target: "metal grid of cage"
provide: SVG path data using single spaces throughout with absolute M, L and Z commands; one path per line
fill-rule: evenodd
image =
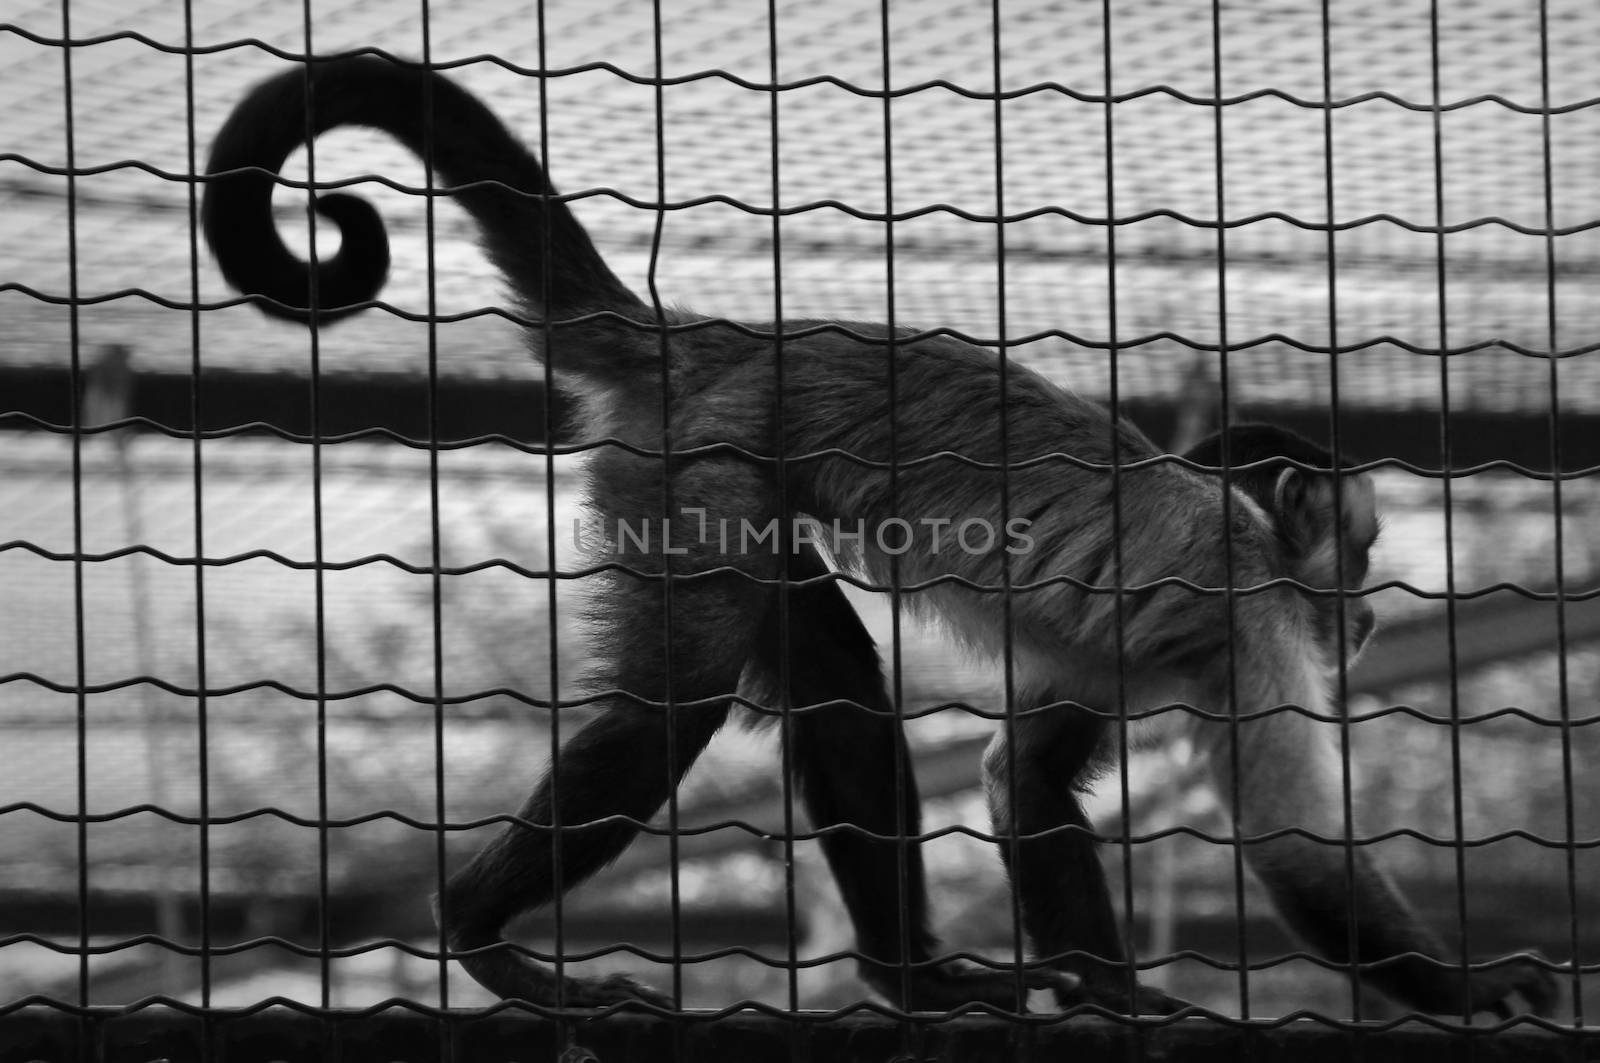
M 0 120 L 0 231 L 12 249 L 0 278 L 1 508 L 0 716 L 13 762 L 0 801 L 9 882 L 0 886 L 0 1031 L 29 1058 L 167 1044 L 171 1054 L 330 1052 L 324 1020 L 348 1019 L 346 1043 L 478 1056 L 534 1036 L 540 1051 L 715 1058 L 739 1046 L 957 1058 L 1208 1049 L 1159 1005 L 1174 1000 L 1261 1059 L 1361 1051 L 1416 1056 L 1470 1046 L 1485 1057 L 1579 1059 L 1594 1046 L 1597 799 L 1585 789 L 1600 682 L 1600 379 L 1592 278 L 1600 230 L 1600 90 L 1589 62 L 1600 19 L 1580 4 L 1267 8 L 1208 5 L 803 5 L 463 4 L 396 14 L 372 2 L 320 5 L 293 18 L 243 2 L 171 12 L 44 0 L 0 24 L 0 51 L 22 92 Z M 470 207 L 421 160 L 377 134 L 334 131 L 276 175 L 275 222 L 295 254 L 329 260 L 338 240 L 307 208 L 313 197 L 352 191 L 379 204 L 393 244 L 389 283 L 354 322 L 313 330 L 261 314 L 271 295 L 233 292 L 207 252 L 200 225 L 209 141 L 248 88 L 270 74 L 304 79 L 355 51 L 424 64 L 481 97 L 545 162 L 610 265 L 649 294 L 633 330 L 669 378 L 727 335 L 774 347 L 775 401 L 809 340 L 840 335 L 883 364 L 888 451 L 844 456 L 895 484 L 942 459 L 898 450 L 901 351 L 962 341 L 989 352 L 1005 396 L 1037 375 L 1088 397 L 1174 454 L 1246 420 L 1285 424 L 1330 445 L 1335 483 L 1374 482 L 1385 523 L 1365 586 L 1339 593 L 1287 579 L 1338 626 L 1370 604 L 1383 619 L 1370 649 L 1331 680 L 1340 708 L 1128 705 L 1126 665 L 1108 705 L 1029 704 L 1010 619 L 996 661 L 971 660 L 916 604 L 945 583 L 830 569 L 755 574 L 784 603 L 838 595 L 827 635 L 858 625 L 881 649 L 884 696 L 810 697 L 846 665 L 790 657 L 813 629 L 780 603 L 775 688 L 725 692 L 764 728 L 725 729 L 698 759 L 672 724 L 663 751 L 615 773 L 687 775 L 657 813 L 603 815 L 639 838 L 614 865 L 513 924 L 515 945 L 464 946 L 435 925 L 428 899 L 499 830 L 578 834 L 582 826 L 512 814 L 546 760 L 555 766 L 612 692 L 584 679 L 606 642 L 582 617 L 631 573 L 692 596 L 696 577 L 596 553 L 584 491 L 594 462 L 624 451 L 664 469 L 726 451 L 786 469 L 820 456 L 727 433 L 698 448 L 670 434 L 683 393 L 660 387 L 657 436 L 583 420 L 555 370 L 526 356 L 587 323 L 503 304 Z M 1237 781 L 1212 788 L 1196 741 L 1142 733 L 1209 712 L 1232 730 L 1296 718 L 1336 744 L 1335 826 L 1250 830 Z M 1026 843 L 1093 837 L 1104 851 L 1109 935 L 1133 950 L 1102 996 L 1027 987 L 1028 971 L 1098 972 L 1087 947 L 1040 956 L 1008 874 Z M 1106 776 L 1083 821 L 1032 832 L 991 822 L 977 767 L 991 739 L 1074 713 L 1110 722 Z M 1284 884 L 1252 879 L 1245 858 L 1290 838 L 1335 855 L 1344 939 L 1308 949 L 1270 918 Z M 1399 962 L 1456 980 L 1538 969 L 1556 988 L 1546 1016 L 1473 1015 L 1461 996 L 1427 1016 L 1377 997 L 1362 979 Z M 802 759 L 825 711 L 847 741 L 874 712 L 872 773 L 892 809 L 819 812 Z M 1208 462 L 1119 456 L 1046 455 L 1109 481 L 1116 564 L 1081 591 L 1109 594 L 1120 659 L 1130 603 L 1165 585 L 1124 579 L 1126 478 Z M 1369 955 L 1368 853 L 1409 884 L 1430 957 Z M 504 948 L 554 967 L 554 996 L 505 1010 L 454 961 Z M 1012 997 L 914 1010 L 913 982 L 948 957 L 1009 974 Z M 958 410 L 933 427 L 959 464 L 995 474 L 1002 508 L 1031 463 L 1002 439 L 998 457 L 964 455 Z M 1219 651 L 1240 676 L 1235 610 L 1265 595 L 1231 576 L 1181 590 L 1228 606 Z M 614 984 L 626 971 L 663 992 L 575 1010 L 561 975 Z M 1023 807 L 1015 740 L 990 758 L 994 807 Z M 625 693 L 636 711 L 678 721 L 701 707 L 673 686 Z M 973 593 L 1026 603 L 1006 563 Z M 927 906 L 943 943 L 925 960 L 915 946 Z M 1218 497 L 1249 510 L 1248 468 Z M 870 995 L 857 966 L 889 969 Z M 678 297 L 720 316 L 686 318 Z

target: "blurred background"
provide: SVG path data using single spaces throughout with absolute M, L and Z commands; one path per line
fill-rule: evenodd
M 423 323 L 377 309 L 315 338 L 231 300 L 190 222 L 209 138 L 246 88 L 304 55 L 371 46 L 445 63 L 548 160 L 556 183 L 626 282 L 710 314 L 863 318 L 954 328 L 1127 413 L 1163 443 L 1226 394 L 1230 415 L 1288 422 L 1375 462 L 1386 526 L 1375 561 L 1378 648 L 1352 676 L 1350 743 L 1358 836 L 1409 829 L 1468 849 L 1399 836 L 1376 845 L 1450 944 L 1477 958 L 1534 945 L 1556 960 L 1600 961 L 1596 697 L 1600 688 L 1600 444 L 1600 12 L 1579 1 L 1466 3 L 1344 2 L 1325 31 L 1320 5 L 1191 2 L 1079 5 L 965 3 L 685 3 L 561 2 L 462 1 L 431 11 L 373 0 L 311 4 L 215 3 L 13 0 L 0 19 L 9 104 L 0 114 L 0 951 L 0 1001 L 37 993 L 78 1001 L 86 941 L 89 1003 L 121 1004 L 156 993 L 231 1005 L 277 996 L 342 1005 L 440 997 L 440 965 L 385 942 L 430 948 L 443 821 L 458 825 L 512 811 L 584 709 L 539 707 L 581 693 L 584 585 L 571 538 L 582 456 L 547 457 L 544 442 L 577 443 L 512 324 L 489 312 L 503 294 L 465 216 L 442 198 L 430 227 L 418 196 L 363 182 L 390 225 L 396 265 L 384 298 Z M 815 845 L 726 828 L 685 839 L 675 873 L 662 840 L 649 839 L 563 907 L 562 947 L 581 954 L 623 943 L 685 957 L 676 967 L 612 953 L 586 965 L 636 971 L 700 1008 L 750 999 L 833 1008 L 862 998 L 850 962 L 787 968 L 852 946 Z M 1145 960 L 1186 949 L 1260 962 L 1293 948 L 1227 846 L 1178 835 L 1106 847 L 1113 875 L 1132 881 L 1132 928 Z M 1003 683 L 873 595 L 857 598 L 899 673 L 932 830 L 988 830 L 976 765 L 993 723 L 948 702 L 1003 712 Z M 959 831 L 925 843 L 940 926 L 953 946 L 1012 957 L 1011 907 L 992 845 Z M 742 820 L 781 835 L 785 800 L 774 739 L 730 728 L 688 779 L 679 826 Z M 1179 825 L 1226 835 L 1226 823 L 1177 748 L 1131 757 L 1126 812 L 1135 839 Z M 1249 974 L 1249 1013 L 1351 1012 L 1348 977 L 1295 961 Z M 382 138 L 341 131 L 317 143 L 317 181 L 376 175 L 421 188 L 422 166 Z M 1225 1013 L 1242 1008 L 1240 977 L 1190 959 L 1155 967 L 1148 980 Z M 304 192 L 280 190 L 281 229 L 305 247 Z M 492 826 L 443 832 L 448 867 L 484 841 Z M 1124 801 L 1111 781 L 1096 805 L 1102 831 L 1123 834 Z M 130 940 L 149 933 L 198 946 L 217 949 L 206 961 Z M 487 1003 L 471 980 L 450 971 L 451 1003 Z M 551 947 L 549 913 L 522 926 L 519 941 Z M 258 938 L 353 951 L 322 961 Z M 696 958 L 737 944 L 767 957 Z M 429 369 L 439 374 L 430 449 Z

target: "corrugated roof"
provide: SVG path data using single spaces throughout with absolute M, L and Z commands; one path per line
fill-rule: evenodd
M 1100 218 L 1157 211 L 1218 215 L 1217 110 L 1172 93 L 1213 94 L 1212 4 L 1159 0 L 1117 9 L 1109 32 L 1111 85 L 1120 94 L 1166 86 L 1106 109 L 1055 88 L 1093 95 L 1105 90 L 1105 41 L 1097 5 L 1006 4 L 997 44 L 989 7 L 950 0 L 888 7 L 862 0 L 778 4 L 776 64 L 764 8 L 702 0 L 665 7 L 658 156 L 655 28 L 650 6 L 585 0 L 543 6 L 477 0 L 438 6 L 429 13 L 432 55 L 439 62 L 494 56 L 453 72 L 531 142 L 547 139 L 551 168 L 563 190 L 611 188 L 644 201 L 730 196 L 759 207 L 772 204 L 774 160 L 784 207 L 838 200 L 862 211 L 914 211 L 946 204 L 977 213 L 1062 207 Z M 1332 164 L 1324 150 L 1324 112 L 1269 94 L 1222 109 L 1222 212 L 1230 220 L 1277 211 L 1317 223 L 1385 214 L 1425 226 L 1492 217 L 1540 229 L 1548 212 L 1558 228 L 1600 221 L 1600 10 L 1582 0 L 1549 3 L 1548 77 L 1542 77 L 1538 10 L 1517 0 L 1447 5 L 1437 28 L 1438 98 L 1451 104 L 1497 93 L 1439 116 L 1443 187 L 1434 182 L 1433 43 L 1427 3 L 1346 3 L 1336 7 L 1329 39 L 1331 95 L 1389 94 L 1332 111 Z M 201 300 L 230 296 L 203 251 L 191 262 L 188 195 L 189 140 L 202 160 L 214 129 L 247 86 L 286 63 L 253 42 L 300 54 L 308 48 L 298 10 L 232 0 L 201 5 L 193 30 L 193 123 L 181 8 L 116 2 L 71 5 L 72 143 L 79 168 L 109 168 L 76 179 L 77 259 L 69 260 L 63 8 L 54 0 L 24 3 L 0 41 L 12 102 L 0 116 L 0 283 L 21 283 L 50 296 L 112 294 L 135 286 L 180 304 L 190 302 L 193 265 Z M 1228 316 L 1221 315 L 1214 234 L 1161 216 L 1118 228 L 1118 339 L 1171 330 L 1206 344 L 1279 334 L 1326 345 L 1332 323 L 1342 345 L 1390 334 L 1423 347 L 1503 340 L 1543 350 L 1553 292 L 1560 349 L 1596 342 L 1600 302 L 1587 296 L 1600 261 L 1600 229 L 1546 239 L 1493 223 L 1446 236 L 1448 287 L 1441 312 L 1437 240 L 1384 221 L 1340 232 L 1336 315 L 1331 312 L 1325 236 L 1269 219 L 1227 231 Z M 1106 229 L 1049 215 L 1007 226 L 1004 329 L 1009 337 L 1057 328 L 1104 343 L 1110 335 Z M 1001 328 L 996 226 L 937 212 L 895 225 L 895 313 L 900 320 L 994 338 Z M 657 276 L 663 296 L 707 312 L 769 318 L 775 305 L 771 220 L 716 203 L 666 215 Z M 882 318 L 887 313 L 885 225 L 825 207 L 781 222 L 785 313 Z M 1285 92 L 1306 102 L 1323 98 L 1319 5 L 1240 3 L 1221 6 L 1221 87 L 1226 96 Z M 202 364 L 301 369 L 308 362 L 305 333 L 243 308 L 202 320 Z M 141 365 L 185 369 L 191 363 L 190 316 L 131 296 L 80 313 L 86 341 L 138 336 Z M 423 46 L 418 9 L 372 1 L 317 4 L 309 44 L 319 53 L 372 46 L 418 56 Z M 1342 359 L 1344 401 L 1431 406 L 1440 401 L 1438 362 L 1388 346 Z M 1547 365 L 1498 348 L 1451 365 L 1454 404 L 1537 410 L 1546 405 Z M 1327 401 L 1328 358 L 1274 343 L 1235 356 L 1236 399 L 1304 404 Z M 423 364 L 428 330 L 374 313 L 324 336 L 329 371 L 407 369 Z M 495 303 L 500 291 L 462 215 L 442 210 L 436 235 L 439 307 L 448 313 Z M 68 313 L 18 292 L 0 292 L 0 361 L 59 365 L 67 357 Z M 445 372 L 513 375 L 531 372 L 512 328 L 491 319 L 438 330 Z M 575 208 L 629 281 L 641 283 L 655 215 L 599 194 Z M 402 193 L 374 190 L 395 231 L 397 268 L 385 298 L 425 309 L 422 212 Z M 392 144 L 337 134 L 318 146 L 318 178 L 374 173 L 420 186 L 422 168 Z M 1052 339 L 1019 350 L 1054 376 L 1089 393 L 1104 391 L 1104 352 Z M 1168 341 L 1123 353 L 1125 393 L 1163 394 L 1185 349 Z M 977 93 L 1052 84 L 1002 103 L 936 86 L 894 97 L 889 107 L 832 82 L 766 91 L 773 72 L 784 83 L 831 76 L 872 91 L 941 80 Z M 1600 358 L 1585 356 L 1563 364 L 1567 402 L 1600 407 Z

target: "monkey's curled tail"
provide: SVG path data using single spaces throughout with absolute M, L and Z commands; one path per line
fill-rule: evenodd
M 648 322 L 653 314 L 609 269 L 581 224 L 556 194 L 538 161 L 475 96 L 430 69 L 368 55 L 315 62 L 262 82 L 234 109 L 213 144 L 201 214 L 204 234 L 228 282 L 243 293 L 271 298 L 259 306 L 267 313 L 311 325 L 348 316 L 380 293 L 391 261 L 386 229 L 377 211 L 367 201 L 343 192 L 318 196 L 315 209 L 337 225 L 342 240 L 338 253 L 311 266 L 289 251 L 274 226 L 271 204 L 278 173 L 288 156 L 311 138 L 342 125 L 373 127 L 394 137 L 420 157 L 431 158 L 441 183 L 478 223 L 487 254 L 507 279 L 523 312 L 557 321 L 605 311 Z M 605 376 L 631 368 L 632 352 L 645 346 L 622 340 L 628 324 L 601 316 L 594 324 L 623 342 L 584 345 L 583 363 L 564 368 Z

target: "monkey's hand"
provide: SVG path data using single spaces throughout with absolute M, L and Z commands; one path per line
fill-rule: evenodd
M 901 971 L 892 967 L 877 967 L 862 970 L 863 979 L 883 998 L 910 1011 L 946 1012 L 971 1003 L 981 1003 L 1005 1010 L 1026 1011 L 1026 1000 L 1018 1000 L 1015 970 L 990 968 L 963 960 L 954 959 L 938 965 L 913 969 L 904 980 Z M 1025 990 L 1045 989 L 1060 993 L 1077 991 L 1081 980 L 1072 973 L 1042 968 L 1028 968 L 1022 972 L 1022 985 Z
M 1125 980 L 1086 980 L 1074 991 L 1064 992 L 1056 990 L 1057 1002 L 1064 1008 L 1080 1004 L 1094 1004 L 1122 1014 L 1157 1015 L 1171 1015 L 1193 1004 L 1151 986 L 1135 985 L 1131 997 Z
M 615 974 L 604 977 L 589 979 L 567 979 L 566 1000 L 570 1006 L 585 1007 L 600 1007 L 628 1001 L 641 1001 L 666 1009 L 673 1009 L 675 1005 L 670 997 L 628 975 Z
M 1537 953 L 1530 953 L 1494 967 L 1471 973 L 1470 998 L 1473 1013 L 1488 1011 L 1504 1021 L 1518 1014 L 1531 1014 L 1543 1017 L 1552 1015 L 1561 995 L 1554 974 L 1545 966 Z M 1525 1008 L 1513 1007 L 1514 999 L 1519 997 Z

